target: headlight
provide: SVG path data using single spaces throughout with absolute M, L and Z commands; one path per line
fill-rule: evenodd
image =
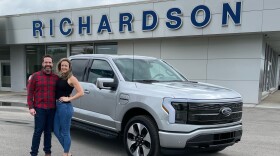
M 185 102 L 173 102 L 170 104 L 174 107 L 175 111 L 175 123 L 179 123 L 184 124 L 188 121 L 188 104 Z
M 183 123 L 185 124 L 187 122 L 188 118 L 188 103 L 187 99 L 182 98 L 178 98 L 164 97 L 163 100 L 162 107 L 165 113 L 166 112 L 168 115 L 168 119 L 169 123 L 174 124 L 174 123 L 178 123 L 182 124 Z

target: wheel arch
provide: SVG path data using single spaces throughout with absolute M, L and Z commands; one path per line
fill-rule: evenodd
M 130 119 L 136 116 L 138 116 L 142 115 L 150 117 L 151 120 L 155 123 L 156 123 L 156 127 L 158 128 L 158 124 L 152 114 L 146 110 L 142 108 L 133 108 L 129 110 L 124 114 L 121 124 L 121 131 L 123 132 L 124 129 L 126 124 L 127 124 Z

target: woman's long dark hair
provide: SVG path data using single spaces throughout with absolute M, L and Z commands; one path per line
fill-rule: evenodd
M 73 74 L 72 73 L 72 65 L 70 60 L 66 58 L 62 58 L 62 60 L 61 58 L 57 65 L 57 68 L 58 76 L 64 80 L 66 80 L 70 78 Z M 66 62 L 68 62 L 69 66 L 69 71 L 65 73 L 61 73 L 61 63 L 65 61 Z

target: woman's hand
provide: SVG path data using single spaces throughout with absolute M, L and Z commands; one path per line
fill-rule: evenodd
M 70 98 L 68 97 L 61 97 L 60 96 L 59 101 L 64 102 L 69 102 L 70 100 Z

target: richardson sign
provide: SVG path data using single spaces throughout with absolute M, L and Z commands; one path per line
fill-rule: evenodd
M 208 6 L 202 5 L 198 5 L 192 10 L 191 15 L 191 22 L 194 27 L 198 28 L 204 28 L 210 23 L 212 14 Z M 230 18 L 235 25 L 241 25 L 242 2 L 236 2 L 235 8 L 232 8 L 229 3 L 223 3 L 221 25 L 226 27 Z M 174 7 L 169 9 L 166 13 L 167 20 L 165 23 L 166 27 L 171 30 L 175 30 L 180 29 L 183 23 L 182 16 L 183 16 L 181 8 Z M 151 31 L 155 30 L 158 26 L 159 18 L 156 12 L 152 10 L 143 11 L 142 18 L 142 31 Z M 49 29 L 49 34 L 48 35 L 53 37 L 55 36 L 54 31 L 54 19 L 50 19 L 48 28 L 46 28 L 44 22 L 40 20 L 36 20 L 32 21 L 33 25 L 33 37 L 44 37 L 44 33 L 45 29 Z M 119 13 L 119 32 L 122 33 L 126 31 L 133 33 L 133 24 L 134 18 L 132 14 L 127 12 L 128 13 Z M 92 34 L 92 20 L 91 16 L 82 16 L 78 18 L 78 33 L 83 36 L 86 31 L 87 36 Z M 73 31 L 73 21 L 68 17 L 63 17 L 59 22 L 59 30 L 62 35 L 67 36 L 71 35 Z M 98 28 L 97 33 L 101 34 L 105 31 L 108 33 L 113 33 L 108 15 L 102 15 L 99 24 Z M 199 21 L 197 17 L 202 13 L 204 18 Z

